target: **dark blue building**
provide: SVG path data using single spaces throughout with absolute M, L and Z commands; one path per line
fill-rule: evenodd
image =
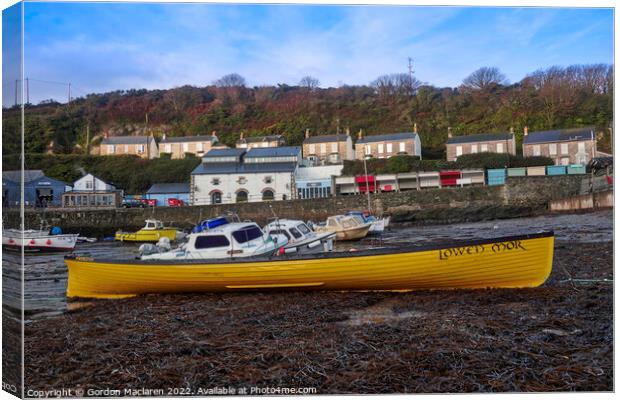
M 24 170 L 24 206 L 32 206 L 41 207 L 50 205 L 57 206 L 61 206 L 61 195 L 66 191 L 67 187 L 66 183 L 52 178 L 46 177 L 41 170 Z M 20 191 L 21 171 L 3 171 L 2 180 L 3 193 L 2 194 L 3 207 L 19 206 L 20 202 Z

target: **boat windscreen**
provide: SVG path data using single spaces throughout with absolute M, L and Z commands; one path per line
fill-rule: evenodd
M 302 236 L 302 234 L 295 228 L 293 227 L 289 229 L 290 233 L 297 239 L 301 238 Z
M 275 230 L 270 230 L 269 233 L 271 235 L 283 235 L 289 240 L 290 240 L 290 236 L 288 232 L 286 230 L 278 229 L 273 229 Z
M 310 233 L 310 230 L 306 225 L 302 223 L 302 224 L 297 225 L 297 229 L 302 232 L 302 233 L 307 235 L 308 234 Z
M 229 240 L 225 236 L 221 235 L 208 235 L 204 236 L 199 236 L 196 238 L 195 245 L 195 249 L 202 249 L 222 247 L 226 247 L 230 245 Z
M 251 225 L 243 228 L 232 233 L 232 235 L 237 242 L 241 244 L 254 240 L 263 236 L 263 232 L 255 225 Z

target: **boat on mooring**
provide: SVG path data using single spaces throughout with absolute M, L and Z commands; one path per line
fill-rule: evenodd
M 300 220 L 284 219 L 275 219 L 267 224 L 263 229 L 268 233 L 280 244 L 285 243 L 281 251 L 287 254 L 298 253 L 308 254 L 315 253 L 328 252 L 333 250 L 333 244 L 336 234 L 335 232 L 327 232 L 319 233 L 315 232 L 304 222 Z
M 5 250 L 19 251 L 23 248 L 25 253 L 58 252 L 65 252 L 74 250 L 79 236 L 79 234 L 63 234 L 59 227 L 54 227 L 49 230 L 44 229 L 34 230 L 4 229 L 2 232 L 2 245 Z
M 320 233 L 331 232 L 336 234 L 336 241 L 344 241 L 361 239 L 367 236 L 372 224 L 369 222 L 364 222 L 355 216 L 337 215 L 335 216 L 330 216 L 324 225 L 318 225 L 314 227 L 315 232 Z
M 161 221 L 154 219 L 147 219 L 143 228 L 134 233 L 119 231 L 115 233 L 115 240 L 118 241 L 145 242 L 158 242 L 160 239 L 165 237 L 172 241 L 181 239 L 185 234 L 172 227 L 164 227 L 164 225 Z
M 280 255 L 276 252 L 259 258 L 245 258 L 233 253 L 228 258 L 204 260 L 111 260 L 72 256 L 64 257 L 68 268 L 67 296 L 85 298 L 120 298 L 152 293 L 211 292 L 272 289 L 323 290 L 386 290 L 397 291 L 423 289 L 493 288 L 518 288 L 539 286 L 545 282 L 552 269 L 554 239 L 553 231 L 540 233 L 475 240 L 454 240 L 430 245 L 362 250 L 353 252 L 332 252 L 320 255 Z
M 360 219 L 364 223 L 370 223 L 371 225 L 369 231 L 370 234 L 377 233 L 381 233 L 385 231 L 389 224 L 390 220 L 390 216 L 379 218 L 375 217 L 368 212 L 356 211 L 350 211 L 344 214 L 350 216 L 354 216 Z
M 141 260 L 207 260 L 235 257 L 239 258 L 256 257 L 274 253 L 281 247 L 285 246 L 287 242 L 276 242 L 270 235 L 266 233 L 254 222 L 228 222 L 217 225 L 213 224 L 207 229 L 203 229 L 189 234 L 186 242 L 174 249 L 169 249 L 169 241 L 165 238 L 156 245 L 147 244 L 140 246 Z

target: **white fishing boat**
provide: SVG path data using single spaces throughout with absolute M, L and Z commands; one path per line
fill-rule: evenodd
M 6 229 L 2 231 L 2 245 L 4 249 L 19 251 L 23 248 L 25 252 L 29 253 L 50 252 L 58 252 L 71 251 L 75 248 L 79 234 L 63 234 L 61 230 L 55 227 L 50 230 L 30 230 Z
M 168 240 L 160 240 L 157 245 L 147 244 L 140 246 L 140 259 L 145 260 L 200 260 L 255 257 L 277 253 L 278 249 L 284 247 L 288 242 L 275 241 L 270 235 L 266 233 L 254 222 L 236 222 L 227 223 L 198 232 L 190 233 L 185 243 L 175 249 L 170 249 Z
M 315 233 L 307 224 L 300 220 L 282 219 L 277 219 L 265 225 L 264 230 L 269 234 L 280 244 L 287 242 L 282 251 L 286 254 L 294 253 L 305 254 L 328 252 L 333 250 L 333 244 L 336 234 L 335 232 Z
M 365 238 L 370 230 L 371 223 L 365 223 L 357 217 L 353 216 L 338 215 L 334 216 L 330 216 L 324 225 L 315 226 L 315 232 L 320 233 L 331 232 L 336 234 L 336 240 L 339 241 L 355 240 Z
M 372 215 L 367 212 L 357 211 L 350 211 L 345 214 L 359 218 L 363 223 L 372 223 L 368 233 L 382 233 L 388 227 L 390 220 L 389 216 L 381 218 L 378 218 Z

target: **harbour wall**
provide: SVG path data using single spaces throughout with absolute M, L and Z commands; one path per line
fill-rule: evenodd
M 518 178 L 508 178 L 505 185 L 431 189 L 412 191 L 371 194 L 371 210 L 377 214 L 387 213 L 392 215 L 392 221 L 419 224 L 467 222 L 538 215 L 554 211 L 550 205 L 559 200 L 611 190 L 604 177 L 591 177 L 587 175 L 567 175 Z M 143 227 L 145 219 L 153 217 L 180 228 L 189 228 L 201 220 L 234 211 L 243 219 L 254 220 L 261 224 L 274 217 L 319 221 L 336 214 L 367 208 L 367 197 L 363 195 L 350 195 L 318 199 L 181 207 L 165 207 L 141 209 L 47 209 L 43 216 L 50 224 L 60 226 L 66 231 L 99 236 L 109 235 L 118 229 L 133 230 Z M 19 227 L 19 210 L 3 209 L 3 218 L 7 227 Z M 25 210 L 26 228 L 37 228 L 43 212 L 32 210 Z M 596 200 L 592 197 L 592 206 L 614 204 L 609 199 L 598 196 Z M 559 208 L 555 208 L 563 212 L 571 208 Z

